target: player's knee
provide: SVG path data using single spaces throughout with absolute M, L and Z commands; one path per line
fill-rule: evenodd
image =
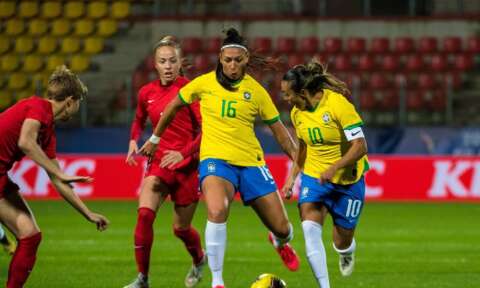
M 212 208 L 208 210 L 208 220 L 212 222 L 221 223 L 222 223 L 226 222 L 228 214 L 228 213 L 227 209 L 223 208 Z
M 272 231 L 275 235 L 276 236 L 280 238 L 287 238 L 292 233 L 291 229 L 292 229 L 290 224 L 286 218 L 285 220 L 278 222 L 278 223 L 274 229 L 276 231 Z
M 153 224 L 155 217 L 155 212 L 151 209 L 146 207 L 142 207 L 138 209 L 138 218 L 139 222 L 151 224 Z
M 336 248 L 341 250 L 346 249 L 350 246 L 352 242 L 352 238 L 346 237 L 338 237 L 336 240 L 334 237 L 333 241 Z

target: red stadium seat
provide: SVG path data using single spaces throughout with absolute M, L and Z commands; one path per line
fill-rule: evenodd
M 380 54 L 386 53 L 390 52 L 390 41 L 388 38 L 384 37 L 379 37 L 377 38 L 373 38 L 372 42 L 371 40 L 370 52 Z
M 342 39 L 337 37 L 327 37 L 326 39 L 325 37 L 324 48 L 325 49 L 323 49 L 325 53 L 332 54 L 340 53 L 342 50 Z
M 379 73 L 374 73 L 370 76 L 369 83 L 369 87 L 372 89 L 385 89 L 389 87 L 390 85 L 388 78 L 383 74 Z
M 430 108 L 434 110 L 435 111 L 445 111 L 447 102 L 447 99 L 446 94 L 444 90 L 434 90 L 431 96 L 431 98 L 429 102 L 428 103 Z
M 473 36 L 469 38 L 468 37 L 468 42 L 467 51 L 470 53 L 480 53 L 480 37 L 478 36 Z
M 362 90 L 360 94 L 360 110 L 363 111 L 371 111 L 375 109 L 377 105 L 376 100 L 373 94 L 373 91 L 369 90 Z
M 408 110 L 414 110 L 416 111 L 421 110 L 425 107 L 423 107 L 424 103 L 422 95 L 421 95 L 419 90 L 410 90 L 407 92 L 406 99 L 406 106 Z
M 270 53 L 272 50 L 272 42 L 271 38 L 267 37 L 256 37 L 254 40 L 254 42 L 253 47 L 255 52 L 262 53 Z
M 305 59 L 303 54 L 292 54 L 288 56 L 287 60 L 287 64 L 289 68 L 291 68 L 296 65 L 304 63 Z
M 409 37 L 400 37 L 395 39 L 394 50 L 394 52 L 401 54 L 405 54 L 414 52 L 415 48 L 414 42 L 413 38 Z
M 356 37 L 352 37 L 354 38 L 349 38 L 347 42 L 347 51 L 350 53 L 356 53 L 356 54 L 360 53 L 364 53 L 366 50 L 366 42 L 364 38 Z
M 277 40 L 276 47 L 276 51 L 277 53 L 286 54 L 295 52 L 296 48 L 296 39 L 293 37 L 279 37 Z
M 370 71 L 374 69 L 375 65 L 375 61 L 372 56 L 371 56 L 368 54 L 364 54 L 359 57 L 357 66 L 358 70 L 363 71 Z
M 219 37 L 211 37 L 213 38 L 208 38 L 205 43 L 205 52 L 212 53 L 219 53 L 222 45 L 222 39 Z
M 448 53 L 458 53 L 462 51 L 462 39 L 459 37 L 453 36 L 449 36 L 451 37 L 445 37 L 443 40 L 443 52 Z
M 187 37 L 183 39 L 182 44 L 182 48 L 184 53 L 189 54 L 198 53 L 202 52 L 202 39 L 198 37 Z
M 433 37 L 425 36 L 427 37 L 422 37 L 419 39 L 418 50 L 419 52 L 424 53 L 432 53 L 437 52 L 438 47 L 438 43 L 437 38 Z
M 389 89 L 383 91 L 379 100 L 379 105 L 382 110 L 390 110 L 397 109 L 399 105 L 399 98 L 398 94 L 396 90 Z
M 299 51 L 303 53 L 310 53 L 312 54 L 317 52 L 319 47 L 319 42 L 318 38 L 314 36 L 310 36 L 310 37 L 301 38 L 300 43 Z
M 200 54 L 195 56 L 193 65 L 196 71 L 197 70 L 203 72 L 205 72 L 211 68 L 212 64 L 208 56 L 204 54 Z
M 441 54 L 435 54 L 431 56 L 430 69 L 433 71 L 442 71 L 446 69 L 447 67 L 447 59 Z
M 461 71 L 465 71 L 469 70 L 473 68 L 474 64 L 473 56 L 469 54 L 460 54 L 456 56 L 454 62 L 454 68 L 457 70 Z
M 451 83 L 452 86 L 450 87 L 453 89 L 457 89 L 461 87 L 462 83 L 462 81 L 460 73 L 447 73 L 443 75 L 441 80 L 444 87 L 447 88 L 448 88 L 448 83 Z
M 397 70 L 399 66 L 399 61 L 398 57 L 390 54 L 386 55 L 381 59 L 381 66 L 382 70 L 387 71 L 393 72 Z
M 407 57 L 405 65 L 405 69 L 410 72 L 422 70 L 424 66 L 424 62 L 422 57 L 420 55 L 416 54 L 412 54 Z
M 422 89 L 434 89 L 436 85 L 436 82 L 432 74 L 430 73 L 422 73 L 418 75 L 418 87 Z
M 155 64 L 155 59 L 153 55 L 150 55 L 146 57 L 144 61 L 144 68 L 148 74 L 149 73 L 155 71 L 156 71 Z
M 351 58 L 346 54 L 341 54 L 334 57 L 334 67 L 335 71 L 347 71 L 351 70 Z
M 139 69 L 137 69 L 134 73 L 132 77 L 132 87 L 133 91 L 132 92 L 136 95 L 141 87 L 147 83 L 149 82 L 148 74 L 146 71 Z

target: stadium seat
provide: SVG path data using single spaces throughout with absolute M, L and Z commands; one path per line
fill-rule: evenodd
M 342 50 L 342 39 L 337 37 L 326 37 L 324 41 L 324 46 L 323 51 L 328 54 L 333 54 L 340 53 Z
M 7 35 L 13 37 L 17 36 L 23 33 L 25 29 L 25 25 L 23 21 L 18 19 L 9 19 L 11 20 L 7 20 L 6 24 L 5 33 Z
M 474 66 L 474 60 L 472 55 L 470 54 L 459 54 L 458 56 L 457 54 L 454 60 L 454 69 L 457 70 L 462 71 L 466 71 L 472 69 Z
M 80 73 L 85 71 L 89 68 L 90 64 L 90 58 L 86 55 L 80 55 L 76 54 L 78 55 L 73 55 L 70 61 L 70 69 L 75 72 Z
M 299 52 L 313 54 L 318 52 L 319 48 L 319 41 L 317 37 L 313 36 L 308 36 L 310 37 L 305 37 L 300 40 Z
M 442 51 L 445 53 L 449 53 L 451 54 L 458 53 L 462 52 L 462 39 L 459 37 L 453 36 L 449 36 L 451 37 L 445 37 L 443 40 L 443 47 Z
M 353 53 L 357 54 L 366 52 L 366 42 L 364 38 L 356 37 L 352 37 L 347 40 L 347 50 L 349 53 Z
M 95 25 L 94 21 L 86 19 L 83 19 L 76 21 L 74 25 L 74 33 L 76 36 L 83 37 L 91 35 L 94 31 L 95 27 Z
M 85 14 L 85 6 L 84 2 L 80 1 L 67 1 L 64 6 L 64 14 L 65 18 L 74 20 L 81 17 Z
M 20 61 L 17 55 L 13 54 L 6 54 L 8 55 L 3 55 L 1 58 L 1 71 L 8 72 L 12 72 L 18 69 L 20 65 Z
M 136 69 L 132 76 L 132 92 L 136 95 L 142 86 L 149 82 L 148 74 L 150 74 L 146 71 L 140 69 Z
M 431 89 L 435 88 L 436 84 L 436 83 L 435 79 L 431 73 L 420 73 L 418 76 L 418 81 L 417 81 L 419 89 Z
M 390 41 L 388 38 L 384 37 L 376 37 L 378 38 L 373 38 L 371 41 L 370 50 L 369 50 L 371 53 L 382 54 L 390 52 Z
M 4 20 L 5 19 L 9 18 L 15 15 L 16 6 L 16 2 L 14 1 L 1 1 L 0 4 L 0 19 Z
M 70 33 L 72 29 L 72 25 L 70 21 L 67 20 L 62 18 L 63 19 L 58 19 L 54 20 L 51 24 L 51 33 L 50 31 L 51 36 L 58 37 L 62 37 Z
M 361 71 L 370 71 L 374 69 L 375 65 L 375 61 L 372 56 L 371 56 L 368 54 L 363 54 L 358 58 L 357 69 Z
M 12 105 L 14 100 L 10 91 L 0 90 L 0 111 L 2 111 L 6 109 Z M 0 7 L 1 9 L 1 4 Z
M 58 66 L 67 64 L 66 63 L 65 58 L 59 55 L 53 55 L 47 58 L 46 67 L 47 72 L 51 72 L 55 70 Z
M 23 64 L 22 70 L 25 72 L 31 73 L 32 72 L 38 72 L 43 66 L 43 57 L 40 56 L 35 54 L 30 54 L 24 57 Z
M 395 39 L 394 49 L 394 53 L 395 52 L 399 54 L 405 54 L 414 52 L 415 48 L 414 42 L 413 38 L 409 37 L 400 37 Z
M 424 64 L 423 57 L 417 54 L 412 54 L 407 57 L 405 65 L 405 68 L 407 71 L 414 72 L 422 70 L 424 68 Z
M 62 3 L 59 1 L 51 1 L 47 2 L 43 2 L 42 6 L 41 13 L 42 18 L 51 19 L 59 17 L 62 13 Z
M 376 89 L 380 90 L 381 89 L 385 89 L 389 87 L 390 85 L 388 78 L 383 74 L 379 73 L 374 73 L 370 76 L 369 83 L 369 87 L 372 89 Z
M 111 12 L 110 14 L 112 18 L 117 19 L 122 19 L 126 17 L 130 14 L 130 3 L 127 1 L 114 1 L 111 5 Z
M 375 109 L 377 105 L 376 100 L 376 99 L 374 96 L 373 91 L 369 90 L 362 90 L 360 93 L 360 110 L 363 111 L 371 111 Z
M 109 37 L 113 35 L 113 34 L 117 32 L 117 23 L 115 20 L 109 19 L 101 19 L 97 24 L 97 35 L 104 37 Z
M 106 16 L 108 12 L 108 3 L 100 1 L 95 1 L 91 2 L 88 2 L 87 10 L 87 14 L 86 16 L 91 19 L 98 19 L 102 18 Z
M 0 35 L 0 55 L 4 54 L 8 52 L 9 52 L 11 46 L 9 38 L 2 35 Z
M 144 60 L 142 64 L 143 64 L 143 69 L 144 67 L 145 72 L 150 73 L 156 70 L 155 65 L 155 59 L 153 55 L 148 55 Z
M 352 67 L 351 59 L 348 54 L 340 54 L 334 57 L 334 67 L 335 71 L 343 72 L 344 71 L 350 71 Z
M 48 55 L 56 51 L 57 49 L 57 39 L 52 37 L 43 37 L 39 39 L 38 43 L 37 52 L 45 55 Z
M 39 11 L 38 2 L 32 1 L 21 1 L 19 4 L 18 9 L 18 13 L 17 15 L 21 18 L 31 18 L 37 15 L 38 15 Z
M 476 54 L 480 53 L 480 36 L 473 36 L 467 39 L 468 43 L 467 47 L 467 51 L 470 53 Z
M 426 94 L 424 96 L 429 98 L 427 102 L 430 109 L 433 109 L 433 111 L 445 111 L 447 102 L 447 98 L 444 90 L 440 90 L 438 89 L 431 92 L 430 91 L 430 95 Z
M 26 87 L 28 88 L 16 92 L 16 93 L 15 97 L 16 101 L 20 101 L 20 100 L 28 98 L 35 94 L 33 90 L 33 89 L 29 88 L 31 87 Z
M 27 74 L 19 73 L 12 73 L 8 81 L 8 89 L 11 90 L 20 90 L 24 88 L 28 85 L 28 79 L 26 75 Z
M 270 53 L 272 50 L 272 42 L 271 38 L 267 37 L 256 37 L 254 40 L 253 47 L 254 51 L 260 53 Z
M 419 90 L 409 90 L 407 91 L 406 100 L 406 106 L 408 110 L 417 111 L 422 110 L 424 105 L 424 103 L 422 95 L 421 95 Z
M 459 73 L 454 72 L 452 73 L 446 73 L 442 75 L 441 84 L 447 89 L 450 82 L 451 87 L 450 88 L 454 89 L 454 90 L 460 88 L 462 85 L 462 81 L 461 72 Z
M 297 53 L 296 54 L 292 54 L 287 57 L 287 64 L 289 68 L 291 68 L 297 65 L 302 64 L 305 62 L 305 59 L 303 54 Z
M 381 66 L 382 70 L 391 72 L 395 72 L 399 67 L 399 61 L 398 57 L 394 55 L 389 54 L 382 57 L 381 62 Z
M 84 40 L 84 47 L 83 51 L 88 54 L 96 54 L 102 52 L 102 51 L 104 48 L 104 39 L 99 37 L 89 37 Z
M 426 37 L 421 37 L 419 40 L 418 47 L 418 51 L 421 53 L 430 54 L 428 53 L 433 53 L 437 52 L 438 47 L 438 43 L 437 38 L 428 36 L 424 36 Z
M 194 57 L 193 65 L 195 70 L 196 70 L 203 73 L 210 69 L 212 66 L 212 64 L 208 56 L 204 54 L 199 54 Z
M 440 72 L 446 69 L 447 67 L 447 59 L 441 54 L 433 54 L 430 60 L 430 69 L 433 71 Z
M 23 54 L 28 53 L 32 51 L 34 47 L 34 43 L 32 38 L 23 36 L 22 37 L 18 37 L 15 42 L 15 52 Z
M 199 53 L 203 51 L 202 43 L 202 39 L 199 37 L 184 37 L 182 41 L 182 49 L 185 54 L 190 54 Z
M 293 37 L 279 37 L 277 38 L 276 47 L 276 52 L 282 54 L 287 54 L 295 52 L 296 48 L 296 39 Z
M 32 88 L 36 91 L 44 89 L 47 87 L 50 74 L 48 73 L 42 72 L 44 73 L 40 72 L 39 73 L 33 74 L 31 80 L 32 83 L 31 84 Z
M 48 24 L 45 20 L 41 19 L 31 19 L 28 25 L 28 33 L 30 36 L 37 37 L 44 35 L 48 30 Z
M 66 37 L 68 38 L 64 38 L 61 42 L 60 48 L 60 52 L 64 54 L 70 54 L 78 52 L 80 49 L 80 39 L 76 37 Z
M 219 37 L 210 37 L 205 40 L 205 52 L 214 54 L 219 53 L 222 45 L 222 39 Z
M 389 90 L 383 90 L 381 94 L 380 95 L 378 102 L 379 104 L 379 108 L 383 110 L 391 110 L 398 109 L 399 105 L 399 96 L 397 92 L 397 90 L 387 89 Z

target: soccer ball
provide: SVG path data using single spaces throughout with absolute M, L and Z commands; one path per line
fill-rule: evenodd
M 287 286 L 285 282 L 277 276 L 273 274 L 266 273 L 259 276 L 257 278 L 253 284 L 252 283 L 251 288 L 286 288 Z

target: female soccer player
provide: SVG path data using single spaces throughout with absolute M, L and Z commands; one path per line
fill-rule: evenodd
M 67 121 L 78 111 L 81 100 L 87 95 L 87 89 L 77 76 L 64 66 L 60 66 L 51 75 L 47 86 L 46 99 L 34 96 L 19 102 L 0 114 L 0 221 L 17 237 L 18 245 L 10 264 L 7 283 L 7 288 L 18 288 L 23 286 L 35 263 L 37 249 L 42 238 L 40 230 L 30 209 L 18 191 L 19 187 L 8 178 L 7 173 L 11 168 L 15 161 L 19 161 L 25 155 L 46 170 L 54 186 L 64 199 L 89 221 L 95 223 L 99 231 L 105 230 L 110 223 L 104 216 L 91 212 L 74 192 L 70 183 L 75 182 L 92 182 L 91 177 L 69 176 L 62 172 L 56 159 L 56 139 L 54 127 L 54 121 Z
M 354 265 L 354 253 L 356 245 L 353 237 L 356 225 L 363 206 L 365 186 L 363 174 L 368 170 L 367 146 L 362 129 L 363 124 L 353 105 L 344 96 L 350 94 L 345 84 L 327 72 L 325 68 L 319 63 L 312 61 L 307 66 L 299 65 L 291 69 L 284 75 L 281 87 L 285 100 L 294 106 L 291 112 L 291 117 L 299 142 L 299 150 L 286 183 L 282 190 L 287 197 L 291 197 L 293 184 L 298 175 L 302 170 L 299 206 L 306 245 L 306 252 L 311 267 L 320 287 L 325 288 L 329 286 L 325 249 L 322 242 L 322 228 L 327 212 L 331 214 L 334 223 L 333 236 L 334 248 L 340 255 L 340 271 L 343 276 L 348 276 L 352 273 Z
M 181 108 L 167 130 L 153 159 L 148 166 L 139 198 L 138 218 L 134 236 L 136 261 L 139 273 L 137 279 L 126 287 L 130 288 L 141 287 L 148 287 L 148 277 L 151 247 L 153 242 L 153 224 L 157 211 L 169 194 L 175 203 L 174 209 L 173 232 L 185 245 L 192 258 L 193 264 L 185 279 L 185 287 L 193 287 L 201 280 L 203 267 L 206 263 L 206 258 L 201 246 L 201 242 L 198 232 L 190 225 L 200 196 L 198 186 L 198 153 L 201 139 L 200 126 L 200 115 L 198 103 Z M 181 76 L 181 52 L 180 47 L 173 37 L 167 36 L 157 43 L 154 49 L 155 65 L 160 79 L 151 82 L 142 87 L 139 92 L 136 116 L 131 128 L 131 138 L 126 162 L 130 165 L 136 165 L 134 158 L 134 153 L 138 152 L 137 142 L 144 128 L 148 116 L 152 124 L 156 125 L 166 106 L 177 95 L 179 90 L 188 83 L 187 79 Z
M 163 142 L 165 129 L 179 109 L 186 104 L 199 100 L 202 119 L 202 138 L 200 150 L 200 174 L 201 188 L 204 194 L 208 211 L 208 218 L 205 234 L 209 266 L 212 272 L 212 287 L 223 288 L 224 283 L 222 274 L 226 241 L 226 223 L 235 191 L 239 191 L 245 205 L 251 205 L 257 214 L 270 231 L 269 237 L 288 268 L 293 271 L 298 270 L 299 260 L 294 250 L 288 243 L 293 238 L 293 231 L 274 181 L 265 163 L 262 150 L 253 129 L 255 119 L 258 114 L 270 128 L 285 152 L 292 158 L 296 149 L 295 144 L 279 118 L 279 114 L 270 97 L 263 87 L 246 72 L 249 60 L 261 60 L 250 55 L 244 40 L 235 29 L 229 29 L 220 51 L 218 64 L 216 70 L 198 77 L 181 89 L 178 97 L 174 98 L 167 107 L 150 140 L 142 147 L 141 152 L 148 156 L 152 156 L 161 135 Z

